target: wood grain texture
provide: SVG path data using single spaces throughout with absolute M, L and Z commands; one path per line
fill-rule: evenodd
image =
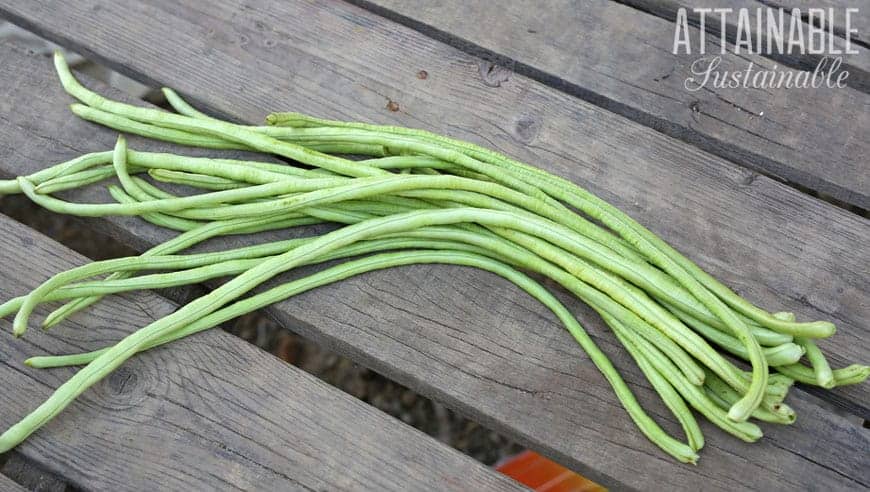
M 748 8 L 753 16 L 756 9 L 779 8 L 785 9 L 786 23 L 789 22 L 791 10 L 795 8 L 801 9 L 801 17 L 805 24 L 809 24 L 808 13 L 808 8 L 825 9 L 825 14 L 826 27 L 829 20 L 827 9 L 834 8 L 834 34 L 839 38 L 834 41 L 838 47 L 845 46 L 845 9 L 850 8 L 859 10 L 850 14 L 850 27 L 858 31 L 851 34 L 851 43 L 859 43 L 858 49 L 862 54 L 867 52 L 860 49 L 861 45 L 865 48 L 870 47 L 870 41 L 868 37 L 870 33 L 870 10 L 862 0 L 814 0 L 810 2 L 799 0 L 737 0 L 729 2 L 727 6 L 734 9 L 743 8 Z M 686 3 L 686 7 L 726 7 L 722 4 L 714 4 L 714 0 L 700 0 Z M 864 59 L 856 62 L 865 68 L 868 60 Z M 642 3 L 649 0 L 630 0 Z M 736 19 L 731 25 L 736 25 Z
M 850 215 L 765 179 L 734 169 L 728 163 L 601 110 L 514 75 L 497 89 L 481 82 L 477 60 L 344 3 L 246 4 L 245 9 L 216 3 L 203 13 L 169 7 L 160 22 L 137 12 L 135 5 L 106 4 L 83 13 L 63 12 L 82 50 L 84 42 L 105 61 L 122 55 L 128 73 L 139 71 L 205 97 L 223 112 L 254 122 L 271 109 L 299 109 L 330 117 L 375 119 L 431 128 L 481 142 L 533 162 L 588 186 L 648 223 L 658 224 L 657 231 L 748 294 L 774 301 L 790 289 L 805 289 L 821 275 L 838 283 L 856 301 L 866 290 L 866 278 L 858 273 L 866 252 L 854 246 L 867 236 L 866 225 Z M 269 310 L 274 316 L 311 338 L 539 450 L 602 484 L 639 488 L 666 485 L 731 490 L 746 476 L 759 488 L 787 488 L 794 480 L 846 489 L 868 481 L 855 451 L 866 445 L 867 435 L 847 420 L 821 410 L 814 398 L 796 390 L 790 402 L 803 415 L 794 428 L 766 429 L 769 439 L 749 447 L 706 425 L 708 444 L 699 467 L 679 466 L 661 454 L 637 432 L 596 370 L 548 313 L 500 279 L 464 268 L 412 267 L 365 276 L 304 295 Z M 115 140 L 113 133 L 75 120 L 63 107 L 64 96 L 50 82 L 50 67 L 17 57 L 17 69 L 6 72 L 5 123 L 0 121 L 0 141 L 25 140 L 44 135 L 44 143 L 2 150 L 15 159 L 0 158 L 5 174 L 24 173 L 78 152 L 106 148 Z M 588 309 L 565 299 L 627 377 L 645 406 L 673 432 L 677 429 L 630 362 Z M 111 221 L 120 233 L 146 243 L 165 237 L 140 226 Z M 812 267 L 793 261 L 795 269 L 778 268 L 803 251 L 823 260 Z M 860 388 L 837 392 L 846 407 L 861 409 Z M 838 357 L 867 354 L 856 335 Z M 30 19 L 48 23 L 60 12 L 37 12 Z M 802 316 L 815 312 L 807 303 L 791 302 Z M 401 105 L 398 114 L 385 109 L 388 96 Z M 160 67 L 171 48 L 173 71 Z M 421 68 L 430 72 L 426 83 L 415 77 Z M 313 33 L 332 32 L 312 46 Z M 123 29 L 114 24 L 124 18 L 135 23 Z M 534 118 L 543 125 L 516 124 Z M 670 162 L 684 166 L 677 174 Z M 768 230 L 747 219 L 770 225 Z M 238 244 L 238 237 L 222 244 Z
M 0 491 L 5 492 L 23 492 L 27 490 L 23 487 L 8 477 L 0 473 Z
M 221 330 L 213 330 L 135 357 L 83 395 L 54 420 L 15 449 L 84 490 L 178 490 L 207 489 L 316 490 L 522 490 L 517 483 L 304 372 Z M 20 339 L 12 337 L 8 320 L 0 321 L 0 387 L 4 397 L 0 406 L 0 427 L 6 428 L 38 404 L 75 371 L 69 369 L 41 370 L 24 367 L 20 362 L 30 355 L 95 349 L 173 311 L 176 306 L 153 293 L 138 293 L 107 299 L 86 314 L 48 333 L 35 328 Z M 88 260 L 4 216 L 0 216 L 0 255 L 3 259 L 0 293 L 4 299 L 26 292 L 53 274 Z
M 829 9 L 833 7 L 835 14 L 833 24 L 835 34 L 844 38 L 847 26 L 845 22 L 845 11 L 848 7 L 859 11 L 850 13 L 849 27 L 858 31 L 851 33 L 852 41 L 861 43 L 866 47 L 870 47 L 870 8 L 867 8 L 867 4 L 861 0 L 814 0 L 811 4 L 797 0 L 775 0 L 768 3 L 772 6 L 789 9 L 800 8 L 804 10 L 808 7 Z
M 863 208 L 870 208 L 869 139 L 863 137 L 870 126 L 870 95 L 851 89 L 716 89 L 711 82 L 702 89 L 688 91 L 684 83 L 692 74 L 692 63 L 699 59 L 698 30 L 691 27 L 692 54 L 673 54 L 674 22 L 607 0 L 563 0 L 533 3 L 516 0 L 501 2 L 363 0 L 361 4 L 459 46 L 465 44 L 497 55 L 516 70 L 740 164 L 832 196 Z M 778 65 L 775 61 L 756 55 L 728 53 L 721 55 L 720 71 L 745 71 L 750 62 L 756 71 Z M 705 52 L 712 56 L 720 54 L 718 40 L 708 35 Z
M 0 469 L 0 477 L 4 477 L 13 482 L 21 488 L 16 490 L 30 490 L 36 492 L 67 492 L 69 484 L 65 480 L 53 473 L 47 471 L 36 463 L 13 450 L 8 455 L 8 457 L 4 454 L 5 462 Z M 2 490 L 2 484 L 0 484 L 0 490 Z
M 692 8 L 732 8 L 735 12 L 740 8 L 748 8 L 753 14 L 757 9 L 776 8 L 785 3 L 778 0 L 733 0 L 724 4 L 715 0 L 621 0 L 619 2 L 656 15 L 670 22 L 674 21 L 679 8 L 686 8 L 690 23 L 698 24 L 698 15 L 693 12 Z M 870 95 L 870 49 L 864 44 L 852 43 L 851 47 L 859 54 L 845 55 L 843 59 L 843 67 L 850 71 L 849 86 Z M 799 69 L 813 71 L 822 56 L 806 53 L 767 53 L 765 56 L 779 63 Z M 727 16 L 724 28 L 727 40 L 732 43 L 736 40 L 738 20 L 736 15 Z M 717 16 L 715 21 L 705 23 L 706 31 L 718 37 L 722 30 L 721 22 Z M 803 7 L 820 7 L 819 2 L 800 2 L 796 0 L 790 4 Z M 845 40 L 836 35 L 832 42 L 840 50 L 845 49 Z M 790 24 L 791 17 L 788 11 L 783 13 L 786 26 Z

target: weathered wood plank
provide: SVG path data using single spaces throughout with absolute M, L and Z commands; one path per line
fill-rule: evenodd
M 814 0 L 811 4 L 800 0 L 777 0 L 769 3 L 771 6 L 780 7 L 788 9 L 801 8 L 805 15 L 807 7 L 826 9 L 826 17 L 828 9 L 833 8 L 835 13 L 833 24 L 835 34 L 841 37 L 845 37 L 845 31 L 847 27 L 845 17 L 846 8 L 857 9 L 857 12 L 850 12 L 850 21 L 848 27 L 857 31 L 850 34 L 852 41 L 861 43 L 866 47 L 870 47 L 870 10 L 865 2 L 858 0 Z M 830 20 L 826 18 L 826 25 L 830 25 Z
M 795 392 L 793 406 L 807 415 L 795 427 L 767 430 L 772 439 L 748 447 L 707 426 L 708 446 L 698 468 L 675 465 L 641 437 L 617 404 L 609 388 L 571 340 L 541 307 L 498 279 L 468 269 L 420 267 L 368 275 L 282 303 L 270 312 L 306 335 L 539 450 L 602 483 L 644 488 L 662 484 L 719 489 L 733 488 L 738 477 L 752 477 L 757 487 L 783 488 L 782 476 L 847 488 L 867 480 L 851 449 L 865 445 L 847 420 L 824 414 L 810 396 Z M 210 74 L 176 63 L 176 74 L 148 72 L 171 81 L 182 74 L 215 102 L 238 97 L 244 104 L 221 109 L 252 121 L 262 116 L 264 107 L 296 108 L 329 116 L 363 118 L 357 111 L 404 123 L 431 126 L 480 141 L 488 136 L 491 145 L 545 166 L 578 182 L 590 184 L 580 173 L 592 174 L 602 185 L 591 187 L 648 222 L 671 215 L 674 222 L 659 232 L 672 239 L 688 232 L 681 245 L 693 251 L 702 251 L 704 221 L 712 218 L 727 229 L 715 238 L 723 248 L 708 251 L 728 261 L 729 248 L 759 250 L 765 261 L 777 262 L 770 245 L 783 246 L 737 220 L 739 216 L 757 218 L 785 209 L 783 217 L 794 215 L 810 244 L 854 223 L 858 225 L 838 255 L 859 255 L 852 246 L 865 235 L 855 218 L 759 177 L 749 187 L 736 185 L 747 176 L 723 162 L 600 110 L 516 77 L 496 94 L 478 80 L 476 60 L 339 2 L 324 8 L 321 4 L 281 5 L 263 19 L 238 20 L 229 28 L 216 19 L 231 19 L 235 10 L 211 10 L 216 18 L 196 14 L 219 39 L 246 39 L 245 47 L 275 45 L 247 31 L 249 24 L 271 33 L 273 19 L 306 19 L 298 26 L 288 26 L 304 38 L 331 25 L 337 39 L 354 34 L 343 46 L 326 46 L 345 69 L 281 43 L 279 60 L 306 70 L 269 65 L 262 51 L 253 56 L 214 42 L 208 49 L 224 62 L 211 62 Z M 5 66 L 20 67 L 7 73 L 7 123 L 0 122 L 0 141 L 46 136 L 44 143 L 3 150 L 15 159 L 0 159 L 4 174 L 26 173 L 56 159 L 112 145 L 113 133 L 77 121 L 61 107 L 66 98 L 45 79 L 52 79 L 49 66 L 9 59 Z M 645 405 L 672 430 L 676 429 L 644 382 L 590 312 L 573 302 L 569 303 L 623 371 Z M 490 108 L 511 107 L 535 116 L 529 105 L 552 117 L 528 148 L 512 135 L 492 131 L 516 121 Z M 664 174 L 664 184 L 672 177 L 670 158 L 686 164 L 688 176 L 675 182 L 672 196 L 640 195 L 643 182 L 660 184 L 653 176 Z M 176 31 L 200 36 L 199 27 L 155 24 L 143 18 L 136 36 L 155 35 L 172 44 Z M 152 40 L 127 41 L 114 30 L 108 35 L 125 58 Z M 121 13 L 108 3 L 97 10 L 100 29 L 110 28 Z M 125 236 L 136 235 L 145 243 L 164 237 L 133 221 Z M 252 62 L 273 90 L 243 83 L 251 69 L 238 66 Z M 370 59 L 388 39 L 398 65 Z M 394 97 L 405 109 L 398 114 L 387 112 L 382 94 Z M 855 285 L 855 276 L 839 265 L 831 277 Z M 623 176 L 619 162 L 643 162 L 631 176 Z M 753 275 L 753 269 L 735 260 L 731 275 Z M 419 83 L 413 95 L 395 88 L 400 80 Z M 555 145 L 545 162 L 533 157 L 543 146 Z M 276 81 L 283 85 L 289 72 L 295 91 L 274 89 Z M 623 153 L 648 146 L 654 150 L 643 157 Z M 375 67 L 384 82 L 361 77 Z M 428 83 L 416 79 L 418 69 L 429 70 Z M 727 232 L 735 227 L 750 236 L 740 239 Z M 110 220 L 120 235 L 129 224 Z M 359 35 L 378 49 L 361 49 Z M 729 269 L 704 257 L 720 274 Z M 739 283 L 753 286 L 760 278 L 757 274 Z M 177 49 L 201 45 L 187 38 Z M 443 113 L 444 96 L 456 113 Z M 224 82 L 209 85 L 217 69 Z M 816 449 L 822 433 L 830 444 Z M 124 13 L 138 20 L 133 4 Z M 595 150 L 585 145 L 587 141 L 601 142 Z M 697 209 L 689 217 L 686 199 Z M 786 286 L 801 281 L 802 275 L 795 275 Z M 607 190 L 626 190 L 622 198 Z M 554 154 L 573 155 L 576 163 Z M 462 128 L 485 132 L 477 137 Z M 179 11 L 164 19 L 182 19 Z M 240 71 L 226 73 L 224 63 Z M 349 18 L 357 27 L 343 27 Z M 800 314 L 812 312 L 797 304 Z M 178 62 L 196 57 L 181 55 Z M 83 32 L 76 39 L 91 39 Z M 148 148 L 139 141 L 133 148 Z M 238 237 L 223 244 L 238 244 Z M 492 103 L 502 97 L 504 106 Z
M 674 21 L 678 8 L 686 8 L 690 23 L 698 24 L 698 15 L 693 13 L 692 8 L 731 8 L 735 12 L 740 8 L 748 8 L 752 14 L 758 9 L 775 8 L 789 2 L 761 0 L 733 0 L 724 4 L 715 0 L 684 1 L 680 0 L 622 0 L 620 2 L 661 17 L 668 21 Z M 850 70 L 849 85 L 865 93 L 870 94 L 870 51 L 865 44 L 852 43 L 851 48 L 859 53 L 843 57 L 844 67 Z M 786 65 L 803 69 L 813 70 L 823 55 L 796 52 L 781 54 L 777 53 L 767 54 L 769 58 Z M 728 41 L 735 42 L 738 22 L 736 14 L 726 17 L 725 33 Z M 706 31 L 718 36 L 722 29 L 722 25 L 717 15 L 714 21 L 705 23 Z M 790 4 L 803 8 L 822 6 L 817 2 L 804 2 L 794 1 Z M 836 35 L 832 42 L 841 52 L 845 47 L 845 40 Z M 787 27 L 791 19 L 788 10 L 783 14 Z
M 0 491 L 7 492 L 23 492 L 27 490 L 23 487 L 8 477 L 0 473 Z
M 373 10 L 398 19 L 456 44 L 469 43 L 516 63 L 515 69 L 740 164 L 831 195 L 847 203 L 870 209 L 870 175 L 866 156 L 870 154 L 870 139 L 862 138 L 870 124 L 869 95 L 848 88 L 811 90 L 746 88 L 717 90 L 711 82 L 700 90 L 696 81 L 688 91 L 684 83 L 692 74 L 692 65 L 698 58 L 698 30 L 691 27 L 692 54 L 673 54 L 674 22 L 607 0 L 578 1 L 572 0 L 532 3 L 516 0 L 495 3 L 454 0 L 438 2 L 393 0 L 364 0 L 364 5 L 380 7 Z M 774 67 L 778 63 L 757 55 L 722 54 L 718 71 L 745 71 L 750 62 L 756 71 Z M 719 46 L 712 36 L 707 37 L 706 52 L 718 56 Z
M 71 405 L 64 413 L 18 447 L 17 451 L 82 488 L 101 490 L 194 489 L 213 488 L 327 490 L 340 489 L 421 490 L 433 487 L 461 490 L 521 490 L 520 485 L 404 424 L 235 337 L 216 329 L 134 358 Z M 107 299 L 89 313 L 49 333 L 34 328 L 21 339 L 13 338 L 8 320 L 0 322 L 0 385 L 4 397 L 0 406 L 0 426 L 6 428 L 24 415 L 74 372 L 68 369 L 38 370 L 20 365 L 23 359 L 36 354 L 91 350 L 175 310 L 175 305 L 149 292 Z M 0 275 L 0 295 L 5 299 L 25 292 L 53 274 L 88 260 L 4 216 L 0 216 L 0 257 L 4 258 Z
M 514 74 L 496 88 L 486 84 L 479 72 L 481 61 L 362 10 L 339 3 L 298 2 L 289 4 L 253 3 L 241 7 L 232 2 L 215 3 L 208 9 L 164 4 L 159 22 L 144 6 L 91 2 L 91 6 L 35 3 L 5 8 L 17 12 L 17 20 L 140 78 L 155 78 L 201 98 L 219 111 L 256 123 L 270 110 L 299 110 L 323 116 L 421 126 L 493 147 L 567 177 L 624 209 L 740 292 L 772 310 L 787 309 L 802 317 L 832 319 L 841 328 L 837 336 L 823 343 L 837 365 L 866 359 L 870 349 L 864 321 L 870 317 L 870 304 L 865 302 L 870 283 L 868 278 L 870 222 L 843 211 L 605 111 Z M 864 417 L 870 415 L 868 385 L 824 393 Z M 32 101 L 6 98 L 6 114 L 20 114 Z M 142 234 L 151 234 L 154 229 L 129 218 L 115 222 Z M 70 125 L 68 116 L 60 115 L 57 122 L 41 120 L 48 135 L 59 125 Z M 398 102 L 401 109 L 394 113 L 385 108 L 388 98 Z M 39 167 L 39 158 L 30 162 L 14 161 L 8 165 Z M 429 70 L 428 79 L 417 79 L 419 69 Z M 20 172 L 28 167 L 6 168 L 7 173 Z M 44 90 L 50 93 L 57 87 L 48 81 Z M 131 27 L 122 22 L 137 19 Z
M 22 488 L 14 490 L 28 490 L 42 492 L 62 492 L 66 491 L 68 487 L 68 483 L 56 475 L 47 471 L 35 463 L 27 459 L 19 453 L 12 451 L 6 461 L 0 469 L 0 477 L 6 477 Z M 2 483 L 0 483 L 0 489 L 2 489 Z
M 868 48 L 868 36 L 870 32 L 870 9 L 866 9 L 866 3 L 859 0 L 815 0 L 811 2 L 799 0 L 737 0 L 729 2 L 727 6 L 710 0 L 701 0 L 690 3 L 682 2 L 684 7 L 709 7 L 714 8 L 731 7 L 735 12 L 740 8 L 749 9 L 752 16 L 757 9 L 778 8 L 785 9 L 785 19 L 787 27 L 792 16 L 789 15 L 794 8 L 801 8 L 801 18 L 805 24 L 809 26 L 808 8 L 824 9 L 826 27 L 830 21 L 828 9 L 834 8 L 834 32 L 837 37 L 833 42 L 839 48 L 845 46 L 845 9 L 850 8 L 859 10 L 850 14 L 850 27 L 858 31 L 851 33 L 850 39 L 853 44 L 852 48 L 857 48 L 863 55 L 867 52 L 860 47 Z M 866 68 L 868 60 L 864 58 L 855 61 L 859 66 Z M 628 0 L 643 5 L 651 0 Z M 730 28 L 736 27 L 736 13 L 735 19 L 729 23 Z M 814 25 L 819 23 L 816 18 Z M 857 42 L 859 46 L 853 46 Z

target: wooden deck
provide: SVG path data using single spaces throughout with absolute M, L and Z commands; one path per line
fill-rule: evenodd
M 0 0 L 0 14 L 26 28 L 151 85 L 174 87 L 214 113 L 256 124 L 273 110 L 296 110 L 321 116 L 419 127 L 481 143 L 573 180 L 629 213 L 719 278 L 760 305 L 837 322 L 838 334 L 822 343 L 834 366 L 870 360 L 870 220 L 771 178 L 779 177 L 857 208 L 869 209 L 870 99 L 861 78 L 868 54 L 851 55 L 856 86 L 836 92 L 806 92 L 786 100 L 749 91 L 693 94 L 681 90 L 686 59 L 669 54 L 673 23 L 658 16 L 681 3 L 666 1 L 556 3 L 545 8 L 511 0 L 488 9 L 457 2 L 339 1 L 154 1 L 148 8 L 136 1 L 24 2 Z M 363 275 L 271 306 L 269 314 L 307 337 L 515 439 L 600 483 L 617 488 L 854 490 L 870 486 L 870 433 L 861 423 L 870 418 L 870 384 L 820 392 L 799 386 L 788 398 L 799 419 L 790 427 L 766 426 L 763 440 L 748 446 L 705 424 L 706 444 L 698 467 L 676 464 L 642 437 L 620 406 L 607 383 L 549 312 L 499 277 L 460 267 L 415 266 Z M 462 490 L 505 490 L 517 485 L 474 461 L 234 337 L 215 330 L 136 357 L 12 453 L 83 489 L 200 488 Z M 10 43 L 0 48 L 0 175 L 19 176 L 85 152 L 111 148 L 117 134 L 75 118 L 47 60 Z M 168 299 L 156 295 L 116 297 L 53 331 L 13 340 L 5 320 L 0 329 L 0 426 L 16 421 L 69 375 L 69 371 L 25 369 L 19 362 L 29 354 L 95 347 L 171 310 L 188 293 L 175 290 Z M 21 294 L 52 273 L 87 260 L 6 218 L 0 220 L 1 298 Z M 565 295 L 564 299 L 618 366 L 646 408 L 669 429 L 678 429 L 639 371 L 591 311 Z M 131 217 L 83 221 L 140 250 L 166 239 L 170 234 Z M 156 151 L 170 146 L 131 137 L 131 148 Z M 83 201 L 105 200 L 95 189 L 69 195 Z M 125 96 L 91 82 L 91 86 L 121 99 Z M 222 244 L 241 244 L 242 238 L 225 238 Z

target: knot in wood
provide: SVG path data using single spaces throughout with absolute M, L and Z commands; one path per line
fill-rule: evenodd
M 522 115 L 517 120 L 515 124 L 515 134 L 518 140 L 525 144 L 530 144 L 539 133 L 542 126 L 542 123 L 540 119 L 534 116 L 528 115 Z
M 139 384 L 139 377 L 137 373 L 123 365 L 111 373 L 107 382 L 107 388 L 112 394 L 123 395 L 134 392 Z
M 500 66 L 488 61 L 483 60 L 479 62 L 479 73 L 484 84 L 489 87 L 500 87 L 502 83 L 507 82 L 510 78 L 511 71 L 504 67 Z

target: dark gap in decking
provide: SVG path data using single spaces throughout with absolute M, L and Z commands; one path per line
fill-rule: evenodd
M 13 450 L 0 457 L 0 473 L 27 490 L 32 490 L 44 492 L 75 492 L 79 489 L 70 484 L 62 478 L 42 466 L 35 461 L 29 459 L 22 454 Z
M 673 22 L 676 18 L 677 10 L 684 6 L 668 0 L 610 0 L 616 3 L 622 4 L 648 14 Z M 761 53 L 759 55 L 797 70 L 813 71 L 825 55 Z M 870 72 L 848 63 L 848 57 L 843 57 L 842 69 L 849 71 L 848 86 L 866 94 L 870 94 Z M 721 37 L 721 22 L 705 22 L 705 31 L 717 37 Z M 725 38 L 729 43 L 734 44 L 736 40 L 736 26 L 729 23 L 726 27 Z M 689 6 L 687 6 L 687 18 L 689 25 L 699 29 L 698 16 L 694 14 Z M 852 40 L 855 44 L 865 47 L 865 43 Z M 768 42 L 765 34 L 762 38 L 764 43 Z M 806 24 L 806 19 L 801 20 Z
M 840 208 L 864 217 L 870 216 L 868 209 L 842 201 L 831 196 L 848 196 L 853 192 L 831 183 L 819 182 L 819 189 L 813 190 L 776 174 L 770 169 L 783 169 L 782 165 L 771 159 L 745 150 L 736 145 L 706 136 L 692 129 L 653 115 L 605 96 L 535 67 L 498 53 L 436 27 L 414 19 L 366 0 L 344 0 L 352 4 L 407 27 L 435 40 L 446 44 L 489 63 L 501 66 L 552 88 L 583 100 L 701 149 L 791 187 L 801 192 L 826 201 Z M 802 178 L 799 170 L 792 169 L 786 172 L 793 174 L 793 179 Z

